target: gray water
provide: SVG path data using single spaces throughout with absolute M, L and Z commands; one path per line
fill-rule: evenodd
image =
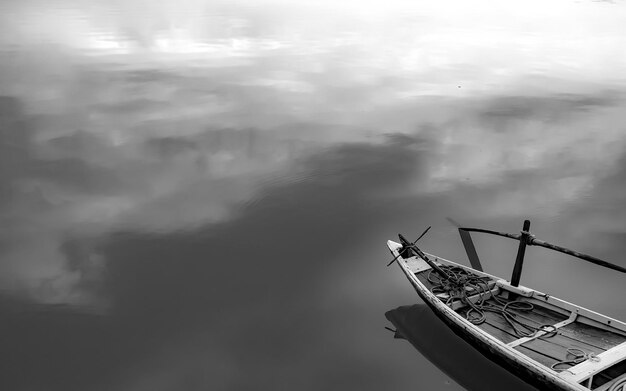
M 0 390 L 119 390 L 458 390 L 464 388 L 438 368 L 478 365 L 475 361 L 455 364 L 455 348 L 442 338 L 440 350 L 449 351 L 452 364 L 431 363 L 432 354 L 416 350 L 384 329 L 386 310 L 420 301 L 397 267 L 384 267 L 390 259 L 385 243 L 400 232 L 413 239 L 430 224 L 433 228 L 421 242 L 424 251 L 467 263 L 456 229 L 447 216 L 467 225 L 517 232 L 527 217 L 537 237 L 626 266 L 626 111 L 626 6 L 620 2 L 455 2 L 348 1 L 339 6 L 330 1 L 260 2 L 146 1 L 8 0 L 0 3 Z M 620 319 L 626 319 L 623 275 L 533 247 L 528 252 L 521 283 Z M 485 270 L 508 278 L 515 255 L 515 243 L 495 238 L 475 237 Z

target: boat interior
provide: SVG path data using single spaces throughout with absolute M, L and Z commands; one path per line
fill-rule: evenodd
M 603 391 L 626 390 L 626 324 L 548 295 L 522 286 L 511 286 L 509 282 L 480 271 L 429 255 L 431 263 L 426 262 L 417 255 L 402 259 L 401 266 L 414 275 L 423 286 L 462 317 L 468 320 L 481 330 L 536 362 L 559 373 L 560 377 L 566 377 L 588 389 Z M 432 262 L 453 279 L 464 281 L 462 285 L 451 286 L 433 267 Z

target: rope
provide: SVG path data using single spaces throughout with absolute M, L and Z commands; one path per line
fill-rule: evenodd
M 530 319 L 512 311 L 531 312 L 534 308 L 533 304 L 525 301 L 516 301 L 506 302 L 494 295 L 486 296 L 490 291 L 488 285 L 489 277 L 480 277 L 462 268 L 455 266 L 442 265 L 441 267 L 449 277 L 445 279 L 431 270 L 426 278 L 434 285 L 431 289 L 432 294 L 448 294 L 447 305 L 458 299 L 470 307 L 466 313 L 466 319 L 476 325 L 486 322 L 486 312 L 492 312 L 501 315 L 510 326 L 515 334 L 519 337 L 531 337 L 540 331 L 544 331 L 547 338 L 556 334 L 557 330 L 551 325 L 541 325 L 537 327 L 523 322 L 519 319 Z M 478 300 L 473 302 L 467 298 L 478 295 Z M 495 302 L 486 302 L 490 298 Z
M 555 363 L 551 365 L 551 369 L 559 372 L 569 369 L 567 368 L 556 368 L 562 365 L 574 366 L 584 361 L 589 360 L 597 362 L 601 359 L 592 352 L 585 352 L 584 350 L 577 348 L 568 348 L 566 353 L 566 360 L 560 361 Z M 567 359 L 568 355 L 574 356 L 574 358 L 570 360 Z
M 486 322 L 486 312 L 496 313 L 503 317 L 518 337 L 533 337 L 539 332 L 545 332 L 538 338 L 549 338 L 559 333 L 554 325 L 542 324 L 537 327 L 523 322 L 519 319 L 533 320 L 513 311 L 524 312 L 531 312 L 535 309 L 532 303 L 519 300 L 507 302 L 494 295 L 485 296 L 490 292 L 488 284 L 490 277 L 480 277 L 462 268 L 455 266 L 441 265 L 440 268 L 447 274 L 448 278 L 444 278 L 430 270 L 426 279 L 433 284 L 430 292 L 437 294 L 445 293 L 449 296 L 445 303 L 449 305 L 455 300 L 460 300 L 470 307 L 466 313 L 466 319 L 476 325 Z M 550 368 L 558 372 L 567 370 L 570 366 L 574 366 L 587 360 L 596 361 L 601 360 L 592 352 L 587 352 L 578 348 L 567 348 L 566 353 L 566 359 L 552 364 Z M 476 302 L 472 302 L 468 297 L 478 295 Z M 488 298 L 493 298 L 493 302 L 488 302 Z M 558 368 L 561 366 L 567 366 L 567 368 Z M 568 356 L 574 357 L 568 360 Z

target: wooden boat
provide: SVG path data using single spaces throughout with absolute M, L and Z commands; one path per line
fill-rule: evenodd
M 538 240 L 529 231 L 530 223 L 527 219 L 520 234 L 512 234 L 474 228 L 459 228 L 472 268 L 424 252 L 412 242 L 400 235 L 400 242 L 388 241 L 388 246 L 397 263 L 423 300 L 445 324 L 484 355 L 530 384 L 542 390 L 575 390 L 626 391 L 626 323 L 584 308 L 519 284 L 526 246 L 541 246 L 625 273 L 625 268 L 593 257 Z M 520 244 L 511 282 L 483 272 L 469 232 L 479 232 L 497 235 L 519 240 Z

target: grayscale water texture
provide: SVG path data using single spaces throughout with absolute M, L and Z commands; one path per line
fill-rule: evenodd
M 626 3 L 564 0 L 544 2 L 431 1 L 286 1 L 8 0 L 0 2 L 0 389 L 10 391 L 327 390 L 463 390 L 439 368 L 477 366 L 436 332 L 423 353 L 386 331 L 385 311 L 420 301 L 397 267 L 385 268 L 390 258 L 385 243 L 399 232 L 413 239 L 430 224 L 434 227 L 421 242 L 424 250 L 446 258 L 468 262 L 449 217 L 468 225 L 517 232 L 527 217 L 537 237 L 626 266 Z M 521 283 L 626 321 L 624 275 L 533 247 L 528 252 Z M 515 258 L 515 242 L 477 236 L 476 244 L 487 272 L 508 278 Z M 437 342 L 451 361 L 441 365 Z

